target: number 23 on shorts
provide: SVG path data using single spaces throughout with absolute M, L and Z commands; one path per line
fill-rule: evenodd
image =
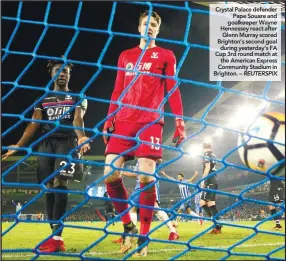
M 75 166 L 76 164 L 71 162 L 70 165 L 60 171 L 60 175 L 72 179 L 75 172 Z M 67 162 L 66 161 L 62 161 L 58 164 L 60 164 L 60 167 L 66 166 L 67 164 Z

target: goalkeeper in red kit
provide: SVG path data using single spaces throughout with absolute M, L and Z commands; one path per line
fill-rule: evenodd
M 119 170 L 112 167 L 121 168 L 126 160 L 136 157 L 139 161 L 139 171 L 147 173 L 152 175 L 140 175 L 140 205 L 154 207 L 156 196 L 155 183 L 152 187 L 155 180 L 154 176 L 157 159 L 162 159 L 162 136 L 164 120 L 162 116 L 165 93 L 165 88 L 169 95 L 168 99 L 172 113 L 176 115 L 175 122 L 175 130 L 173 141 L 178 147 L 185 138 L 185 126 L 182 118 L 183 110 L 180 92 L 175 80 L 171 78 L 164 78 L 160 76 L 175 77 L 176 59 L 172 51 L 156 46 L 154 38 L 158 35 L 162 18 L 155 12 L 151 12 L 150 20 L 146 10 L 139 18 L 138 30 L 141 35 L 140 45 L 134 48 L 123 51 L 120 55 L 118 62 L 118 70 L 114 89 L 111 98 L 113 102 L 122 102 L 121 107 L 116 103 L 110 103 L 107 119 L 104 125 L 103 134 L 110 133 L 122 136 L 117 138 L 113 135 L 103 135 L 106 146 L 105 154 L 106 158 L 104 172 L 107 191 L 110 198 L 128 200 L 127 192 L 122 180 Z M 113 201 L 116 210 L 119 214 L 125 212 L 121 217 L 124 227 L 123 243 L 120 248 L 119 253 L 126 253 L 131 247 L 131 236 L 139 232 L 132 222 L 128 210 L 128 203 Z M 138 239 L 138 249 L 134 256 L 146 256 L 148 247 L 148 237 L 146 236 L 149 232 L 154 210 L 150 208 L 140 207 L 140 233 Z M 138 60 L 143 51 L 143 56 Z M 147 29 L 147 37 L 144 36 Z M 151 186 L 146 189 L 147 184 Z

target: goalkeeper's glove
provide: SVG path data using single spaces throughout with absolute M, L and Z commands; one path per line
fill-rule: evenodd
M 112 119 L 109 119 L 105 121 L 103 129 L 103 133 L 112 133 L 114 130 L 114 118 L 110 118 Z M 108 142 L 110 137 L 105 135 L 103 135 L 103 139 L 106 146 Z
M 186 137 L 185 128 L 185 124 L 183 120 L 184 119 L 177 118 L 175 122 L 176 126 L 175 132 L 173 138 L 173 143 L 177 144 L 174 146 L 178 147 Z

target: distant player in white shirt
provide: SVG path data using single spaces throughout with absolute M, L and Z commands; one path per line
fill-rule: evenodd
M 181 183 L 178 183 L 181 199 L 184 200 L 184 203 L 182 203 L 178 210 L 178 213 L 183 213 L 181 212 L 186 211 L 186 213 L 199 218 L 200 216 L 191 210 L 191 202 L 190 198 L 191 194 L 189 190 L 189 185 L 185 183 L 192 183 L 192 182 L 198 174 L 197 170 L 191 179 L 187 180 L 184 179 L 184 175 L 183 173 L 179 173 L 176 180 L 175 178 L 169 176 L 163 171 L 161 171 L 160 174 L 161 174 L 165 177 L 171 180 L 177 181 L 178 180 Z M 181 219 L 181 216 L 177 216 L 174 226 L 177 227 Z M 203 220 L 199 219 L 200 225 L 204 224 L 203 223 Z
M 12 200 L 12 202 L 16 207 L 16 213 L 18 213 L 17 216 L 18 220 L 21 216 L 21 213 L 22 205 L 19 201 L 17 204 L 13 201 L 15 200 Z M 25 203 L 27 202 L 26 200 Z

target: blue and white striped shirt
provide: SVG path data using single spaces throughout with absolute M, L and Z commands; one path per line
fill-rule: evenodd
M 200 192 L 196 194 L 195 197 L 195 204 L 200 204 L 201 196 L 201 192 Z
M 191 194 L 190 195 L 189 186 L 185 184 L 178 184 L 180 192 L 181 198 L 184 199 L 189 198 Z M 184 182 L 186 182 L 185 180 Z

